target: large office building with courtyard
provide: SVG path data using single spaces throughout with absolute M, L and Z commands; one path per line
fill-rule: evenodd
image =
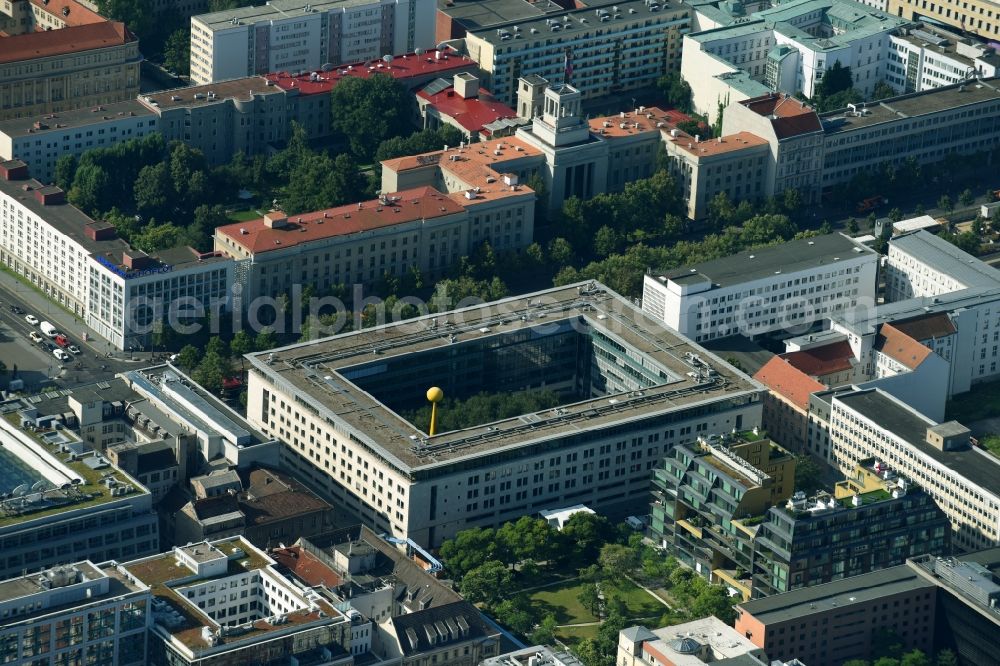
M 761 419 L 762 387 L 700 347 L 644 316 L 641 310 L 597 283 L 582 283 L 249 355 L 248 417 L 253 425 L 282 442 L 289 467 L 316 488 L 375 528 L 434 547 L 463 528 L 498 524 L 549 507 L 581 503 L 610 513 L 646 511 L 650 472 L 674 444 L 693 442 L 700 435 L 755 427 Z M 511 393 L 529 402 L 456 427 L 447 424 L 446 412 L 461 412 L 469 399 L 508 408 Z M 428 434 L 426 394 L 433 385 L 443 389 L 441 433 Z

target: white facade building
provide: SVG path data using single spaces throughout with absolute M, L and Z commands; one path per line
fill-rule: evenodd
M 147 631 L 151 625 L 150 592 L 147 586 L 122 574 L 115 565 L 107 564 L 96 566 L 87 560 L 0 582 L 0 663 L 22 666 L 93 663 L 111 666 L 140 666 L 146 663 Z
M 879 389 L 849 391 L 833 396 L 829 427 L 831 444 L 829 462 L 846 474 L 851 474 L 859 461 L 875 458 L 901 475 L 911 479 L 932 496 L 951 521 L 954 530 L 953 545 L 967 551 L 996 546 L 1000 541 L 1000 461 L 985 451 L 970 446 L 968 429 L 953 421 L 939 424 L 929 419 L 896 398 Z
M 323 0 L 313 3 L 296 0 L 275 0 L 262 6 L 241 8 L 191 17 L 191 78 L 197 85 L 271 72 L 291 72 L 314 71 L 344 63 L 356 63 L 432 48 L 436 45 L 434 30 L 435 5 L 433 0 Z
M 1000 286 L 1000 271 L 962 251 L 952 244 L 936 235 L 923 231 L 901 234 L 890 240 L 885 266 L 886 274 L 887 301 L 898 301 L 911 298 L 934 297 L 972 287 L 983 286 Z
M 678 333 L 699 342 L 741 333 L 750 336 L 781 330 L 806 331 L 819 322 L 854 308 L 874 303 L 878 254 L 841 234 L 831 234 L 810 239 L 803 239 L 678 269 L 668 274 L 647 274 L 644 279 L 643 310 Z
M 139 349 L 148 345 L 153 321 L 165 318 L 171 305 L 186 297 L 193 297 L 208 311 L 220 312 L 228 309 L 233 276 L 232 261 L 211 253 L 200 255 L 189 248 L 174 248 L 151 256 L 132 248 L 117 236 L 111 224 L 95 221 L 65 201 L 65 193 L 60 189 L 27 179 L 27 166 L 16 160 L 0 164 L 0 261 L 38 286 L 46 295 L 67 308 L 118 349 Z
M 910 92 L 922 91 L 963 82 L 977 77 L 988 78 L 996 76 L 1000 70 L 1000 59 L 992 48 L 939 27 L 924 23 L 918 26 L 902 28 L 890 37 L 891 48 L 888 54 L 888 65 L 886 69 L 886 81 L 899 91 Z
M 91 108 L 78 109 L 51 114 L 0 121 L 0 161 L 17 159 L 29 163 L 32 176 L 45 184 L 53 182 L 56 163 L 61 156 L 68 154 L 78 156 L 93 148 L 106 148 L 127 140 L 142 137 L 157 130 L 157 116 L 135 99 Z

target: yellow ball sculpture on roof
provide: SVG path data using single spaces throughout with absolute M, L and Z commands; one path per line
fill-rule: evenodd
M 437 403 L 441 401 L 444 397 L 444 393 L 442 389 L 438 387 L 432 387 L 427 390 L 426 396 L 428 401 L 432 403 L 432 409 L 430 425 L 428 432 L 429 436 L 434 436 L 436 433 L 437 411 Z

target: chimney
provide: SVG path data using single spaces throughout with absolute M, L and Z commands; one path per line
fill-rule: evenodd
M 27 164 L 20 160 L 14 159 L 0 162 L 0 177 L 7 181 L 24 180 L 28 178 L 28 169 Z
M 46 206 L 64 204 L 66 200 L 65 192 L 60 188 L 53 186 L 36 188 L 33 193 L 36 200 Z
M 454 88 L 456 93 L 464 99 L 473 99 L 478 98 L 479 92 L 479 79 L 475 76 L 465 72 L 454 75 Z
M 122 259 L 122 264 L 131 270 L 142 270 L 154 264 L 156 262 L 144 252 L 136 249 L 133 249 L 123 252 Z

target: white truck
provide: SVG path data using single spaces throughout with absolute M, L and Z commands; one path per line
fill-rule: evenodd
M 54 338 L 58 334 L 58 330 L 55 326 L 50 323 L 46 321 L 42 321 L 39 325 L 41 332 L 45 335 L 50 338 Z

